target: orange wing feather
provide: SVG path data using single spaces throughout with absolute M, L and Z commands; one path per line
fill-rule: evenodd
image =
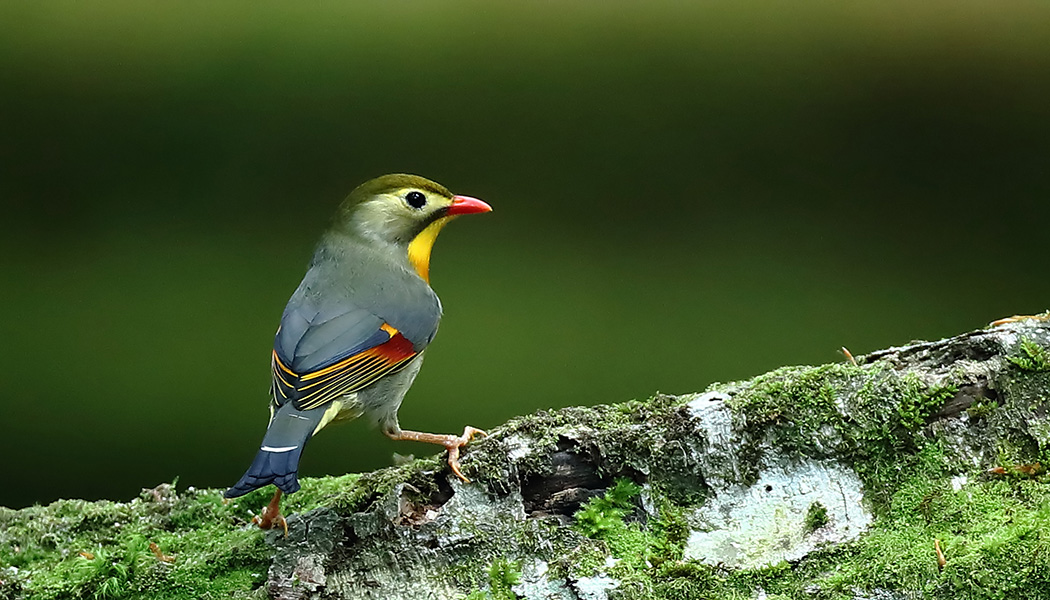
M 300 374 L 294 372 L 285 364 L 274 349 L 272 356 L 273 386 L 274 401 L 279 405 L 291 399 L 297 410 L 307 410 L 319 407 L 344 395 L 363 389 L 385 375 L 395 372 L 406 365 L 417 354 L 411 342 L 390 325 L 384 323 L 381 329 L 390 336 L 388 340 L 337 362 L 312 372 Z

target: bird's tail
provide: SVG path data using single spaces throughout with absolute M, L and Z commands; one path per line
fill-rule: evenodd
M 277 410 L 267 430 L 259 450 L 251 465 L 239 481 L 224 494 L 226 498 L 238 497 L 272 483 L 286 493 L 293 493 L 300 488 L 297 476 L 298 465 L 303 448 L 322 420 L 325 412 L 324 408 L 301 411 L 294 409 L 290 401 Z

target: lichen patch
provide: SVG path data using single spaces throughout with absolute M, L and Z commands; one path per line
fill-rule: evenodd
M 830 461 L 803 460 L 799 461 L 784 460 L 760 473 L 757 482 L 748 486 L 736 485 L 717 491 L 714 497 L 693 512 L 689 519 L 698 526 L 690 533 L 685 550 L 685 558 L 698 560 L 711 565 L 720 565 L 738 568 L 756 568 L 799 559 L 826 543 L 840 543 L 858 538 L 871 522 L 873 517 L 862 505 L 863 492 L 861 480 L 852 470 Z M 826 524 L 812 530 L 807 525 L 807 513 L 816 502 L 827 508 Z

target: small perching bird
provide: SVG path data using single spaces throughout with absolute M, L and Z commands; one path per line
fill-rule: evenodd
M 443 445 L 448 451 L 448 462 L 455 475 L 467 482 L 458 465 L 459 448 L 483 432 L 468 426 L 461 436 L 423 433 L 400 429 L 397 412 L 422 363 L 424 351 L 435 336 L 442 313 L 441 303 L 429 284 L 429 258 L 440 229 L 456 216 L 492 211 L 482 200 L 453 194 L 435 182 L 414 175 L 394 174 L 375 178 L 354 189 L 340 207 L 316 249 L 306 275 L 286 305 L 273 345 L 270 421 L 256 458 L 241 479 L 224 494 L 231 499 L 272 483 L 278 488 L 259 525 L 267 527 L 273 522 L 285 523 L 278 511 L 280 494 L 298 491 L 297 467 L 306 441 L 331 422 L 363 417 L 376 421 L 384 434 L 395 440 L 413 440 Z

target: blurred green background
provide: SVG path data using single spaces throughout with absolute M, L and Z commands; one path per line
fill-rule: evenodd
M 432 264 L 432 282 L 446 306 L 441 332 L 400 414 L 404 428 L 458 433 L 465 423 L 484 428 L 537 409 L 703 390 L 712 381 L 745 378 L 781 365 L 841 361 L 840 345 L 856 353 L 975 329 L 998 317 L 1050 307 L 1046 257 L 1050 215 L 1050 6 L 1044 2 L 894 1 L 877 3 L 809 2 L 341 3 L 16 2 L 0 4 L 0 254 L 0 505 L 17 507 L 64 497 L 124 499 L 177 475 L 184 485 L 226 487 L 242 475 L 266 426 L 270 344 L 284 303 L 299 282 L 315 241 L 337 203 L 358 183 L 385 172 L 416 172 L 492 203 L 495 213 L 459 220 L 440 237 Z M 304 454 L 303 475 L 371 470 L 391 463 L 392 452 L 430 454 L 434 447 L 394 442 L 355 422 L 326 430 Z

